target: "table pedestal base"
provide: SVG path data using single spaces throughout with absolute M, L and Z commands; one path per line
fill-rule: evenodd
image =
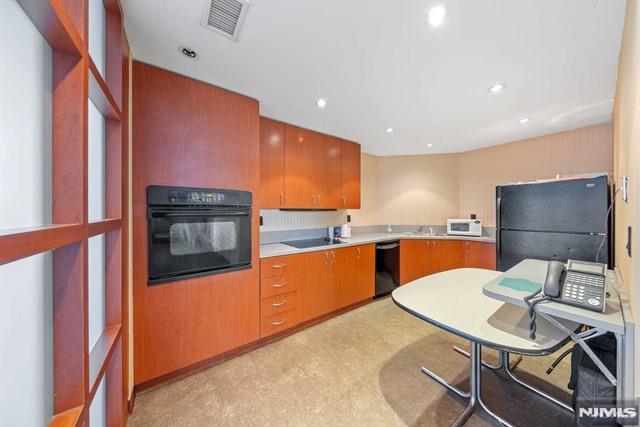
M 463 392 L 456 387 L 448 383 L 440 377 L 424 367 L 420 368 L 422 372 L 460 397 L 468 400 L 468 404 L 464 411 L 454 422 L 452 426 L 462 426 L 469 418 L 473 413 L 475 409 L 479 406 L 489 415 L 502 425 L 511 427 L 512 425 L 491 411 L 482 400 L 481 393 L 481 346 L 477 343 L 471 341 L 470 364 L 470 387 L 469 392 Z

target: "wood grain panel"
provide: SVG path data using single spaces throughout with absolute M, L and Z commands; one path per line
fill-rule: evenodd
M 348 209 L 361 209 L 361 149 L 360 145 L 349 141 L 341 140 L 341 194 L 340 207 Z
M 260 175 L 261 209 L 284 207 L 285 187 L 285 169 L 284 124 L 261 116 L 260 121 Z
M 324 209 L 334 209 L 341 206 L 341 193 L 340 170 L 341 148 L 341 141 L 337 138 L 326 135 L 319 134 L 318 138 L 314 143 L 313 149 L 314 167 L 310 170 L 313 181 L 314 180 L 318 197 L 317 202 L 317 207 Z
M 302 279 L 302 274 L 294 274 L 291 273 L 287 274 L 260 279 L 261 288 L 260 293 L 260 297 L 263 299 L 290 292 L 299 288 L 299 285 Z
M 133 63 L 133 169 L 136 174 L 133 185 L 134 321 L 135 383 L 139 384 L 157 377 L 213 357 L 256 340 L 259 336 L 259 260 L 258 256 L 259 126 L 258 103 L 254 100 L 138 62 Z M 252 223 L 252 268 L 236 272 L 208 276 L 147 287 L 147 249 L 146 186 L 160 185 L 249 190 L 255 195 Z
M 295 291 L 265 299 L 261 300 L 261 318 L 266 318 L 276 314 L 290 310 L 296 308 L 297 294 Z
M 294 309 L 284 312 L 275 314 L 267 318 L 262 319 L 260 337 L 266 337 L 286 330 L 297 325 L 299 321 L 298 313 L 296 309 Z
M 297 255 L 287 255 L 285 256 L 281 256 L 262 259 L 260 260 L 261 270 L 260 274 L 262 278 L 282 276 L 281 275 L 295 273 L 301 271 L 303 267 L 303 260 L 301 256 Z
M 430 240 L 400 240 L 400 284 L 402 285 L 430 274 Z
M 330 278 L 327 282 L 328 286 L 328 312 L 337 310 L 352 304 L 354 296 L 353 290 L 357 285 L 357 247 L 348 247 L 329 251 L 330 255 L 330 260 L 329 267 L 331 271 Z
M 458 240 L 431 240 L 430 263 L 430 274 L 432 274 L 453 269 L 464 267 L 464 251 L 463 242 Z
M 318 159 L 315 158 L 314 147 L 323 144 L 318 140 L 322 137 L 317 133 L 293 126 L 289 125 L 285 125 L 285 201 L 284 206 L 288 208 L 307 208 L 311 209 L 319 207 L 316 201 L 317 187 L 317 180 Z
M 329 251 L 319 251 L 297 255 L 302 258 L 304 267 L 298 291 L 298 299 L 297 303 L 299 320 L 302 322 L 324 315 L 329 311 L 329 288 L 333 280 L 331 268 L 329 262 Z
M 464 255 L 465 259 L 464 267 L 477 268 L 481 268 L 495 270 L 496 268 L 496 245 L 493 243 L 488 243 L 469 241 L 464 241 L 464 247 L 465 251 Z

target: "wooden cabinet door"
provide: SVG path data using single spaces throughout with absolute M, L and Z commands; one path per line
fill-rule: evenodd
M 357 260 L 356 252 L 356 247 L 349 247 L 330 251 L 330 261 L 333 272 L 333 280 L 329 285 L 329 311 L 335 311 L 354 303 L 353 298 L 354 290 L 357 286 L 357 268 L 356 264 Z
M 430 240 L 400 240 L 400 284 L 402 285 L 430 274 Z
M 319 134 L 289 125 L 285 125 L 284 193 L 284 208 L 318 208 L 317 201 L 317 179 L 319 166 L 316 152 L 320 150 L 315 147 L 320 146 Z
M 496 268 L 496 246 L 492 243 L 469 241 L 464 241 L 465 251 L 465 266 L 472 268 L 481 268 L 495 270 Z
M 431 240 L 431 274 L 463 267 L 464 265 L 464 251 L 463 242 L 459 240 Z
M 314 168 L 310 170 L 310 174 L 313 178 L 317 195 L 316 208 L 327 209 L 335 209 L 341 207 L 341 142 L 336 138 L 325 135 L 317 134 L 314 140 Z
M 280 208 L 284 207 L 285 175 L 285 128 L 284 124 L 273 120 L 261 117 L 260 120 L 260 208 Z
M 375 291 L 375 244 L 369 244 L 365 245 L 356 246 L 356 284 L 353 289 L 352 298 L 353 303 L 373 298 Z
M 361 209 L 361 149 L 360 145 L 352 142 L 342 140 L 341 143 L 341 208 L 356 209 Z
M 311 252 L 298 255 L 302 260 L 302 269 L 298 283 L 297 296 L 297 302 L 298 318 L 300 322 L 312 319 L 326 314 L 329 310 L 329 290 L 333 281 L 333 269 L 330 257 L 330 251 L 320 251 L 316 252 Z

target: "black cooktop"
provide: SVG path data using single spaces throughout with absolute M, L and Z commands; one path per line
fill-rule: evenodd
M 342 243 L 341 239 L 318 238 L 313 239 L 297 240 L 293 241 L 283 242 L 281 243 L 300 249 L 314 247 L 325 246 L 337 244 Z

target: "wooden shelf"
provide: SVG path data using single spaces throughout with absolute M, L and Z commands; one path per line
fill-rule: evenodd
M 89 394 L 91 401 L 95 394 L 102 378 L 108 367 L 112 355 L 115 349 L 115 345 L 121 333 L 121 323 L 115 325 L 107 326 L 103 331 L 100 337 L 90 352 L 89 357 L 89 385 L 90 389 Z
M 110 232 L 121 228 L 122 219 L 117 218 L 115 219 L 106 219 L 89 223 L 88 228 L 88 233 L 89 237 L 91 237 L 102 234 Z
M 30 0 L 17 0 L 34 25 L 48 42 L 52 48 L 77 55 L 82 57 L 83 47 L 82 38 L 74 25 L 73 21 L 61 1 L 43 0 L 34 1 Z
M 62 225 L 49 225 L 45 226 L 14 229 L 0 231 L 0 265 L 13 261 L 68 245 L 79 241 L 83 239 L 85 235 L 85 227 L 81 224 L 64 224 Z
M 79 425 L 79 421 L 82 414 L 83 406 L 79 406 L 55 415 L 51 419 L 48 425 L 50 427 L 74 427 Z
M 105 118 L 112 120 L 121 121 L 121 111 L 106 82 L 100 73 L 92 59 L 89 56 L 89 96 L 92 101 Z

